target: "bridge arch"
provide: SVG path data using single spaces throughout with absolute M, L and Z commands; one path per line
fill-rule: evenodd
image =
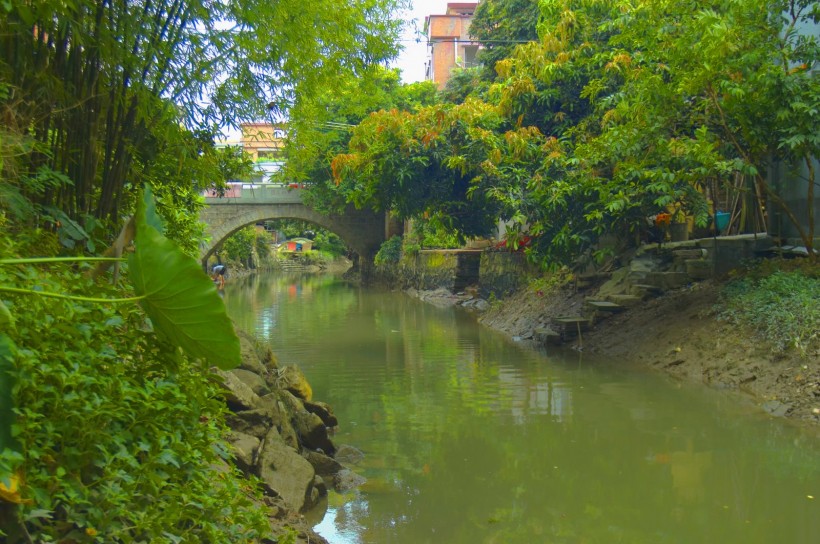
M 307 221 L 334 232 L 350 247 L 359 254 L 362 269 L 369 268 L 376 254 L 387 235 L 387 224 L 384 213 L 377 213 L 370 210 L 358 210 L 351 206 L 341 214 L 324 215 L 303 204 L 300 190 L 294 190 L 279 186 L 257 186 L 250 190 L 233 189 L 223 197 L 210 196 L 205 198 L 206 206 L 200 213 L 200 219 L 205 223 L 208 240 L 200 249 L 200 257 L 204 267 L 209 258 L 226 238 L 244 226 L 272 219 L 293 219 Z

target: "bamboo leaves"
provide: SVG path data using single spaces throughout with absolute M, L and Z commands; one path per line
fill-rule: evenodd
M 130 274 L 136 293 L 143 297 L 140 304 L 151 319 L 157 332 L 181 348 L 190 356 L 203 358 L 223 369 L 233 368 L 240 363 L 239 340 L 227 315 L 222 301 L 212 283 L 194 260 L 183 253 L 175 243 L 162 235 L 157 228 L 158 220 L 153 210 L 153 199 L 150 189 L 146 188 L 143 198 L 139 199 L 136 220 L 136 252 L 129 258 Z

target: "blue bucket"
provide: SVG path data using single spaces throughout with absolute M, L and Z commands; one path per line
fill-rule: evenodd
M 725 229 L 728 224 L 730 217 L 730 212 L 716 212 L 714 218 L 716 230 L 721 232 Z

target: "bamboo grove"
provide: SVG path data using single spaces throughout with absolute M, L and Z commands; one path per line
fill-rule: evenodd
M 241 165 L 240 157 L 222 156 L 213 147 L 214 137 L 224 128 L 274 112 L 283 116 L 298 95 L 308 95 L 338 77 L 364 74 L 370 66 L 394 54 L 397 22 L 390 18 L 398 2 L 390 0 L 348 2 L 342 9 L 323 2 L 308 6 L 292 0 L 271 3 L 254 0 L 215 3 L 207 0 L 156 0 L 98 1 L 17 0 L 0 4 L 0 158 L 3 162 L 3 208 L 22 217 L 67 217 L 86 225 L 89 217 L 112 225 L 132 209 L 137 187 L 149 181 L 161 201 L 167 186 L 177 186 L 168 207 L 193 208 L 197 188 L 217 183 Z

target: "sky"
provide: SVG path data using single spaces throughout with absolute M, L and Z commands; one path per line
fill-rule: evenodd
M 411 23 L 402 36 L 402 43 L 404 50 L 392 66 L 402 69 L 402 80 L 405 84 L 424 80 L 425 61 L 427 57 L 426 39 L 421 33 L 417 36 Z M 425 17 L 429 15 L 441 15 L 445 13 L 448 0 L 412 0 L 413 7 L 403 18 L 414 23 L 419 33 L 423 32 Z

